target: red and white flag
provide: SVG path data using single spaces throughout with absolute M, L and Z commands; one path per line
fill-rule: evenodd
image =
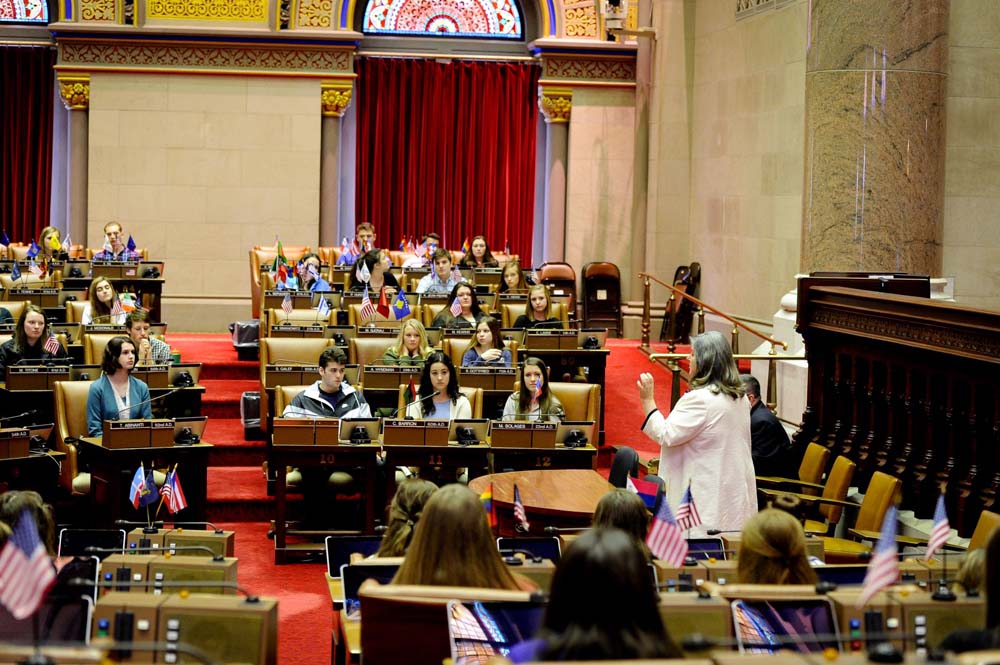
M 897 510 L 896 506 L 890 506 L 885 515 L 879 540 L 872 554 L 862 586 L 862 591 L 856 604 L 858 608 L 863 607 L 880 591 L 896 582 L 899 577 L 898 552 L 896 539 L 897 519 Z
M 16 619 L 20 620 L 31 616 L 39 607 L 45 596 L 56 580 L 55 570 L 46 550 L 39 538 L 37 526 L 30 511 L 25 509 L 18 518 L 12 534 L 0 552 L 0 601 Z
M 116 298 L 112 307 L 110 314 L 112 317 L 116 317 L 124 315 L 125 311 L 121 302 L 120 298 Z
M 363 320 L 367 320 L 373 317 L 376 313 L 376 309 L 371 300 L 369 293 L 368 286 L 366 283 L 361 303 L 360 313 Z
M 526 512 L 520 494 L 519 490 L 516 484 L 514 484 L 514 511 L 515 529 L 520 533 L 526 533 L 530 530 L 530 525 L 526 517 Z
M 289 316 L 292 312 L 294 307 L 293 304 L 292 299 L 289 293 L 286 293 L 283 299 L 281 306 L 282 310 Z
M 925 554 L 925 559 L 929 560 L 946 544 L 950 536 L 950 526 L 946 511 L 945 502 L 945 495 L 943 493 L 939 495 L 933 519 L 933 525 Z
M 186 499 L 178 477 L 176 467 L 168 475 L 160 491 L 169 512 L 174 514 L 184 509 L 187 505 Z
M 54 335 L 49 335 L 43 345 L 43 349 L 47 352 L 54 355 L 58 353 L 61 348 L 61 346 L 57 339 Z
M 688 543 L 682 530 L 680 529 L 665 497 L 655 518 L 647 536 L 646 543 L 653 555 L 672 566 L 679 567 L 683 565 L 688 553 Z
M 702 524 L 701 519 L 696 507 L 691 491 L 690 482 L 682 498 L 676 514 L 676 518 L 679 528 L 686 530 Z
M 457 318 L 462 313 L 462 309 L 461 305 L 457 296 L 456 296 L 451 305 L 449 309 L 450 313 Z

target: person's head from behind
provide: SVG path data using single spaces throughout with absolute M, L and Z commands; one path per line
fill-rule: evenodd
M 692 337 L 692 378 L 690 384 L 692 388 L 710 387 L 715 392 L 722 392 L 734 398 L 743 395 L 743 389 L 736 363 L 729 343 L 719 331 L 710 331 L 699 335 Z
M 403 322 L 396 340 L 395 347 L 398 355 L 425 355 L 429 350 L 429 345 L 426 330 L 421 322 L 416 319 L 408 319 Z
M 447 282 L 451 275 L 453 266 L 451 253 L 447 250 L 438 248 L 432 253 L 432 262 L 434 271 L 440 281 Z
M 986 550 L 983 548 L 978 548 L 968 552 L 960 565 L 955 577 L 955 581 L 970 595 L 978 595 L 984 584 L 986 573 Z
M 410 544 L 416 526 L 430 497 L 438 490 L 437 486 L 432 482 L 414 477 L 410 477 L 403 481 L 397 488 L 389 509 L 387 527 L 377 554 L 380 557 L 403 556 Z
M 526 278 L 517 260 L 512 260 L 505 263 L 502 273 L 502 290 L 507 291 L 523 291 L 527 289 L 527 285 Z
M 531 287 L 528 292 L 528 300 L 525 313 L 529 319 L 545 320 L 551 317 L 551 303 L 547 287 L 542 284 L 538 284 Z
M 105 374 L 114 375 L 118 370 L 123 369 L 129 372 L 133 369 L 136 359 L 136 346 L 129 336 L 120 335 L 111 338 L 105 347 L 102 362 L 102 370 Z
M 501 558 L 483 506 L 478 496 L 466 486 L 454 484 L 439 489 L 427 501 L 403 563 L 392 583 L 399 584 L 445 585 L 516 589 L 517 583 Z
M 389 270 L 391 266 L 391 261 L 387 252 L 383 250 L 373 249 L 363 254 L 359 261 L 363 262 L 370 274 L 375 274 L 381 272 L 385 272 Z
M 994 630 L 1000 627 L 1000 528 L 995 529 L 986 546 L 986 580 L 985 593 L 987 601 L 987 610 L 986 625 L 987 629 Z
M 373 224 L 366 222 L 361 222 L 356 228 L 356 232 L 355 236 L 359 246 L 364 251 L 369 251 L 375 248 L 375 240 L 376 236 Z
M 27 347 L 34 347 L 44 338 L 48 336 L 48 324 L 42 309 L 32 303 L 26 303 L 17 321 L 14 332 L 15 350 L 22 353 Z
M 666 631 L 658 608 L 659 600 L 645 555 L 633 537 L 619 529 L 599 527 L 588 530 L 573 542 L 560 559 L 552 580 L 548 605 L 539 636 L 544 641 L 539 660 L 606 660 L 680 657 L 680 653 Z
M 754 406 L 760 401 L 760 383 L 752 374 L 741 374 L 740 377 L 744 391 L 752 408 Z
M 0 522 L 4 523 L 14 530 L 26 509 L 36 524 L 39 538 L 49 555 L 55 555 L 55 524 L 51 505 L 45 503 L 41 496 L 37 492 L 10 490 L 0 495 Z
M 124 245 L 123 234 L 123 230 L 121 224 L 116 221 L 111 221 L 106 223 L 103 229 L 108 242 L 116 253 L 120 251 Z
M 322 391 L 329 393 L 335 393 L 339 391 L 345 375 L 345 367 L 347 363 L 346 353 L 340 347 L 331 346 L 323 350 L 318 360 L 318 370 Z
M 805 533 L 800 523 L 789 512 L 768 507 L 748 520 L 742 530 L 737 569 L 739 582 L 749 584 L 815 584 L 818 578 L 809 563 L 806 551 Z
M 616 488 L 603 496 L 599 502 L 593 516 L 592 527 L 608 527 L 620 529 L 633 537 L 638 543 L 644 543 L 646 538 L 650 519 L 650 514 L 644 502 L 638 495 L 623 488 Z

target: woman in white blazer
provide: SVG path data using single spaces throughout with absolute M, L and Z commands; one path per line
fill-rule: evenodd
M 654 381 L 650 373 L 642 373 L 637 384 L 643 409 L 646 415 L 642 431 L 661 446 L 659 473 L 666 483 L 666 496 L 673 510 L 678 506 L 689 483 L 694 501 L 703 523 L 690 531 L 692 536 L 704 535 L 708 529 L 739 531 L 750 517 L 757 512 L 756 482 L 751 454 L 750 411 L 729 343 L 721 333 L 713 331 L 694 337 L 690 388 L 666 417 L 659 412 L 653 395 Z

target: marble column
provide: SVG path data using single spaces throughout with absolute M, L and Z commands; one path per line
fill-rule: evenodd
M 335 246 L 339 245 L 338 230 L 340 171 L 340 152 L 341 120 L 351 101 L 353 84 L 352 80 L 334 80 L 321 82 L 321 102 L 322 114 L 321 137 L 319 240 L 319 246 Z
M 566 200 L 568 156 L 568 131 L 572 105 L 572 89 L 567 87 L 539 85 L 539 107 L 545 119 L 546 127 L 545 178 L 545 212 L 544 216 L 545 234 L 544 261 L 561 262 L 565 260 Z
M 946 80 L 948 61 L 948 0 L 927 0 L 917 3 L 882 0 L 849 3 L 842 0 L 809 0 L 806 75 L 806 118 L 801 265 L 803 272 L 819 270 L 851 270 L 940 274 L 944 184 Z
M 65 107 L 70 111 L 69 130 L 69 181 L 68 192 L 69 204 L 68 209 L 67 232 L 72 242 L 86 246 L 88 242 L 88 183 L 89 105 L 90 83 L 89 74 L 59 74 L 58 79 L 60 95 Z

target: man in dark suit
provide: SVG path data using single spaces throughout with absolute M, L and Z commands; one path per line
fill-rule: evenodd
M 751 405 L 751 437 L 752 457 L 756 475 L 761 476 L 795 477 L 797 461 L 793 452 L 790 440 L 784 428 L 772 411 L 760 400 L 760 385 L 757 379 L 751 375 L 745 374 L 741 376 L 746 395 Z

